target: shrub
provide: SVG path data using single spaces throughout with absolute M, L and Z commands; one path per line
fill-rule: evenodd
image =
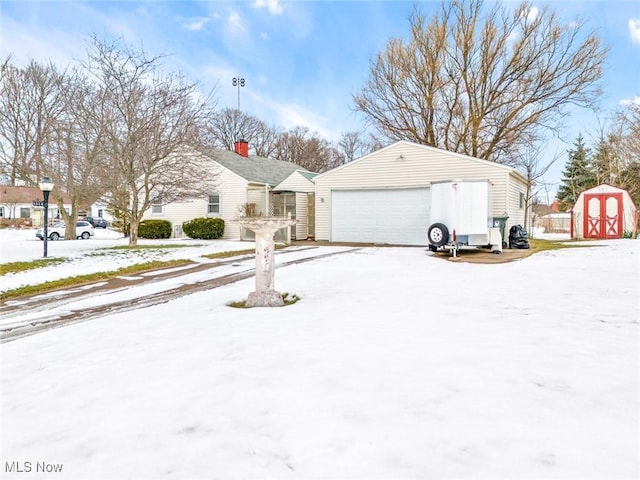
M 192 239 L 217 239 L 223 236 L 225 223 L 223 219 L 219 218 L 209 218 L 201 217 L 183 223 L 183 232 Z
M 166 220 L 144 220 L 139 224 L 138 231 L 138 237 L 148 239 L 165 239 L 171 237 L 172 229 L 171 223 Z

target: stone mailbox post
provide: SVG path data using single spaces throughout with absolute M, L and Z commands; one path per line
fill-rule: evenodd
M 265 307 L 284 306 L 282 294 L 274 290 L 274 275 L 275 271 L 274 256 L 275 245 L 274 240 L 275 231 L 297 223 L 294 219 L 278 217 L 248 217 L 237 220 L 240 226 L 255 232 L 255 291 L 250 293 L 245 303 L 246 307 Z

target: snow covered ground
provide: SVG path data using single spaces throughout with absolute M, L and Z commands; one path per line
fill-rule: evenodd
M 108 316 L 1 344 L 1 478 L 128 479 L 368 479 L 383 478 L 406 479 L 480 478 L 503 479 L 636 479 L 640 477 L 640 333 L 640 240 L 614 240 L 594 243 L 595 247 L 547 251 L 514 263 L 487 265 L 457 263 L 435 258 L 422 248 L 367 248 L 276 270 L 276 288 L 303 297 L 297 304 L 279 309 L 233 309 L 226 303 L 244 298 L 253 288 L 253 278 L 145 309 Z M 116 238 L 52 243 L 52 248 L 69 248 L 70 257 L 92 242 L 122 242 Z M 0 235 L 3 263 L 18 258 L 18 253 L 8 255 L 10 242 Z M 104 269 L 114 256 L 97 256 Z M 236 249 L 247 248 L 247 243 L 230 242 Z M 69 268 L 68 262 L 47 271 Z M 28 258 L 25 245 L 17 251 Z
M 183 245 L 185 248 L 143 249 L 134 251 L 114 250 L 114 247 L 123 247 L 128 245 L 128 239 L 118 232 L 108 229 L 96 229 L 94 237 L 88 240 L 48 241 L 48 258 L 66 258 L 64 263 L 35 270 L 31 270 L 0 276 L 0 292 L 26 285 L 68 277 L 106 271 L 113 271 L 129 265 L 157 260 L 164 261 L 176 259 L 189 259 L 200 262 L 205 261 L 201 255 L 219 252 L 252 249 L 255 245 L 251 242 L 181 239 L 151 240 L 139 239 L 139 246 Z M 35 230 L 6 230 L 0 230 L 0 260 L 4 263 L 19 261 L 31 261 L 43 258 L 43 242 L 35 237 Z

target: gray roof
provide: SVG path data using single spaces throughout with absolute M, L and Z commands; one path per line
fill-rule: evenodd
M 232 151 L 224 150 L 211 150 L 201 152 L 210 157 L 221 165 L 250 182 L 262 184 L 268 184 L 273 187 L 280 183 L 292 173 L 298 170 L 307 171 L 306 169 L 294 163 L 283 161 L 252 155 L 244 157 Z
M 317 173 L 305 171 L 300 171 L 299 173 L 308 180 L 313 182 L 314 181 L 313 179 L 319 174 Z

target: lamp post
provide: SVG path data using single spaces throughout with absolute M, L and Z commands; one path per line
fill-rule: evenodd
M 43 204 L 44 208 L 44 226 L 43 230 L 44 250 L 44 258 L 48 257 L 47 256 L 48 226 L 48 205 L 49 195 L 52 190 L 54 186 L 54 182 L 48 177 L 43 177 L 38 184 L 40 188 L 43 193 L 44 200 Z
M 232 80 L 232 84 L 233 86 L 237 86 L 238 92 L 238 104 L 237 109 L 240 110 L 240 88 L 245 86 L 245 79 L 240 77 L 234 77 Z

